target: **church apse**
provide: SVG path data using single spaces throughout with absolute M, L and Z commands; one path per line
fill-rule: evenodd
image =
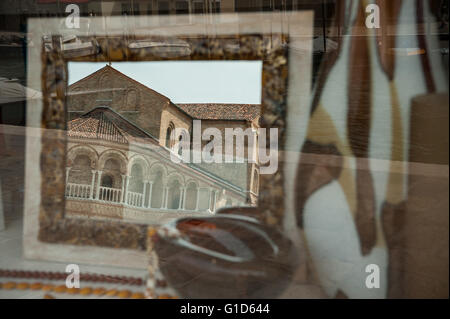
M 215 125 L 248 128 L 257 122 L 260 106 L 215 104 L 209 108 L 210 113 L 198 111 L 206 106 L 199 103 L 194 111 L 194 105 L 178 105 L 171 102 L 168 98 L 136 81 L 108 65 L 71 85 L 67 99 L 68 122 L 67 127 L 68 141 L 66 175 L 66 211 L 69 217 L 78 218 L 109 219 L 159 224 L 169 219 L 187 215 L 213 215 L 218 208 L 229 206 L 251 206 L 257 203 L 253 179 L 258 177 L 253 173 L 258 165 L 254 163 L 235 164 L 197 165 L 187 163 L 174 163 L 171 159 L 171 153 L 177 153 L 175 128 L 184 128 L 188 132 L 192 131 L 193 120 L 205 118 L 205 129 Z M 243 110 L 252 109 L 251 117 L 228 118 L 238 108 Z

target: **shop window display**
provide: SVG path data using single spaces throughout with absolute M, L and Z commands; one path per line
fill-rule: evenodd
M 0 297 L 18 299 L 23 291 L 33 291 L 34 297 L 107 296 L 114 298 L 448 298 L 448 1 L 245 1 L 176 1 L 84 1 L 77 5 L 81 16 L 80 29 L 67 28 L 66 1 L 0 3 L 0 182 L 0 236 L 17 239 L 0 242 Z M 196 80 L 205 97 L 232 85 L 239 77 L 211 77 L 209 83 L 200 81 L 201 67 L 185 74 L 184 84 L 165 69 L 150 68 L 150 64 L 224 60 L 260 62 L 256 78 L 246 83 L 258 83 L 260 96 L 254 101 L 232 102 L 231 97 L 250 95 L 250 86 L 211 101 L 186 101 L 165 93 L 138 77 L 138 71 L 126 72 L 122 63 L 135 63 L 151 79 L 150 69 L 162 78 L 172 76 L 172 86 L 180 91 Z M 243 160 L 234 156 L 234 163 L 196 163 L 195 121 L 201 121 L 200 157 L 213 159 L 219 148 L 217 136 L 226 136 L 226 129 L 248 129 Z M 90 270 L 80 278 L 93 284 L 82 291 L 64 286 L 64 271 L 55 261 L 68 264 L 71 259 Z M 264 174 L 264 166 L 274 164 L 273 149 L 277 149 L 276 173 Z M 11 255 L 11 246 L 24 244 L 24 256 Z M 81 70 L 86 74 L 71 82 L 69 78 Z M 27 273 L 34 261 L 40 260 L 34 273 Z M 277 136 L 269 134 L 269 128 L 277 128 Z M 104 283 L 106 288 L 95 285 L 93 279 Z M 10 234 L 23 229 L 23 237 Z M 59 34 L 45 34 L 53 27 Z M 197 87 L 187 91 L 193 97 Z M 64 244 L 71 249 L 62 254 Z

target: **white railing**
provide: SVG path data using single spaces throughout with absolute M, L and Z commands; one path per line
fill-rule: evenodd
M 70 198 L 85 199 L 90 199 L 91 197 L 91 185 L 83 184 L 67 183 L 66 188 L 66 197 Z
M 143 194 L 141 193 L 133 192 L 129 191 L 128 193 L 127 191 L 127 201 L 126 203 L 131 206 L 140 207 L 144 206 L 143 205 Z
M 99 189 L 99 194 L 98 199 L 102 201 L 113 202 L 118 203 L 122 202 L 122 200 L 121 196 L 122 192 L 121 189 L 106 187 L 100 186 Z
M 70 199 L 97 200 L 103 202 L 107 202 L 121 204 L 132 207 L 150 209 L 154 210 L 155 209 L 163 211 L 171 211 L 175 210 L 189 212 L 209 211 L 211 207 L 205 208 L 201 208 L 198 203 L 199 199 L 198 197 L 195 210 L 190 210 L 183 207 L 172 209 L 167 208 L 164 201 L 167 194 L 163 195 L 162 207 L 156 208 L 151 207 L 152 195 L 149 196 L 147 205 L 145 205 L 143 193 L 128 191 L 125 198 L 123 198 L 123 190 L 118 188 L 114 188 L 98 186 L 92 190 L 92 185 L 71 183 L 66 183 L 66 189 L 65 196 Z

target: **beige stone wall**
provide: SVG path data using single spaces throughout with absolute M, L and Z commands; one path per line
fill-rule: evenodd
M 254 127 L 254 128 L 257 126 L 252 126 L 252 123 L 244 121 L 237 121 L 215 120 L 202 120 L 201 122 L 202 128 L 202 132 L 211 127 L 219 129 L 222 135 L 223 141 L 223 154 L 225 154 L 225 128 L 229 128 L 233 129 L 240 128 L 245 131 L 247 128 Z M 248 149 L 247 136 L 244 140 L 244 155 L 247 160 L 248 157 Z M 233 140 L 233 145 L 234 155 L 236 155 L 235 151 L 236 149 L 236 137 Z M 208 142 L 203 140 L 202 145 L 202 149 Z
M 144 86 L 109 68 L 106 68 L 98 72 L 79 81 L 70 87 L 67 102 L 70 120 L 79 116 L 86 112 L 91 110 L 97 106 L 108 106 L 147 132 L 158 138 L 160 130 L 160 124 L 162 110 L 169 104 L 169 99 L 158 93 L 149 89 Z
M 224 163 L 220 164 L 214 163 L 209 164 L 203 163 L 198 165 L 203 168 L 224 179 L 246 190 L 250 190 L 253 183 L 253 175 L 252 173 L 256 166 L 256 164 L 250 163 L 247 162 L 249 149 L 248 148 L 248 141 L 246 136 L 244 142 L 244 154 L 246 162 L 244 163 Z M 224 156 L 226 155 L 225 142 L 225 129 L 228 128 L 234 129 L 241 128 L 245 130 L 250 127 L 258 128 L 257 127 L 256 123 L 251 123 L 243 121 L 232 121 L 210 120 L 202 120 L 202 132 L 211 127 L 219 129 L 222 135 L 222 151 Z M 233 153 L 236 157 L 236 137 L 233 140 Z M 256 199 L 254 195 L 253 197 L 249 197 L 249 202 L 254 203 Z M 209 142 L 205 141 L 202 141 L 202 149 Z M 255 149 L 257 146 L 255 142 Z
M 161 117 L 159 137 L 160 145 L 165 146 L 166 144 L 166 133 L 170 123 L 172 122 L 175 128 L 183 128 L 191 132 L 192 118 L 180 110 L 175 106 L 171 104 L 167 104 L 164 108 L 162 112 Z

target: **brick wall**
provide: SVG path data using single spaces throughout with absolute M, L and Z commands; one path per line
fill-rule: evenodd
M 158 138 L 160 131 L 162 110 L 168 105 L 169 99 L 131 79 L 110 67 L 106 67 L 71 85 L 69 89 L 69 95 L 67 101 L 69 116 L 69 121 L 91 110 L 97 106 L 108 106 L 148 133 Z

